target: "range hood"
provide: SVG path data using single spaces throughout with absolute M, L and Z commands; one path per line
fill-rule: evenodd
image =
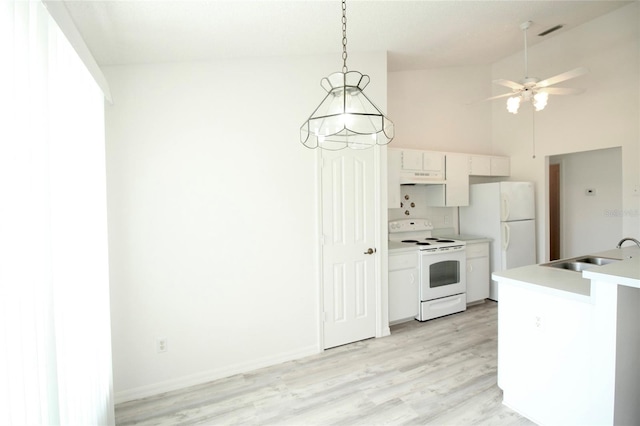
M 400 184 L 409 184 L 413 185 L 418 184 L 428 184 L 432 185 L 437 184 L 445 184 L 444 173 L 441 171 L 402 171 L 400 174 Z

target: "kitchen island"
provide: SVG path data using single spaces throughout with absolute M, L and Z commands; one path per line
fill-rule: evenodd
M 499 283 L 500 291 L 498 330 L 498 385 L 503 391 L 503 403 L 536 423 L 544 425 L 636 425 L 640 424 L 640 247 L 626 247 L 593 254 L 591 256 L 618 260 L 606 265 L 590 267 L 580 272 L 541 265 L 532 265 L 494 273 L 493 278 Z

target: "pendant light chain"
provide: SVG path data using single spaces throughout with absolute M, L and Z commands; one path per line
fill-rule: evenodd
M 343 62 L 342 72 L 347 74 L 348 69 L 346 64 L 347 56 L 348 56 L 346 47 L 347 45 L 346 29 L 347 25 L 346 10 L 346 0 L 342 0 L 342 32 L 343 36 L 342 40 L 343 50 L 342 56 Z

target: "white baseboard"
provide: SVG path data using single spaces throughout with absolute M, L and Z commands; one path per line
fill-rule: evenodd
M 223 378 L 286 362 L 317 354 L 323 351 L 317 346 L 308 346 L 295 351 L 278 354 L 274 356 L 267 357 L 242 363 L 235 364 L 216 369 L 178 378 L 147 385 L 115 392 L 114 396 L 115 404 L 131 401 L 152 396 L 171 391 L 177 390 Z

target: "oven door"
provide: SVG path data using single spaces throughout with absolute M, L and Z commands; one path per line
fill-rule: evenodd
M 466 293 L 466 259 L 464 246 L 450 247 L 442 251 L 434 251 L 422 250 L 420 258 L 421 264 L 421 273 L 420 300 L 425 301 L 458 294 Z

